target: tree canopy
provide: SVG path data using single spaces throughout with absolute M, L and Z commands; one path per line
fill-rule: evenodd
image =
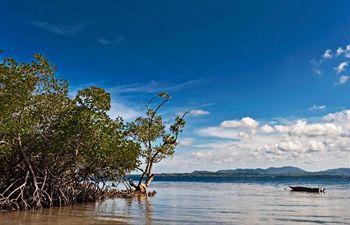
M 18 63 L 14 58 L 5 58 L 0 64 L 0 205 L 4 208 L 28 208 L 61 204 L 68 204 L 79 201 L 89 200 L 96 197 L 102 191 L 100 187 L 101 182 L 106 180 L 113 181 L 119 179 L 136 168 L 139 164 L 139 144 L 129 139 L 125 134 L 125 124 L 121 118 L 112 119 L 106 114 L 110 107 L 111 96 L 101 88 L 93 87 L 80 90 L 74 99 L 69 98 L 67 82 L 54 78 L 54 67 L 40 55 L 35 55 L 32 63 Z

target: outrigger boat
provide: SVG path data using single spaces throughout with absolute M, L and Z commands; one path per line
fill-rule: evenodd
M 298 186 L 290 186 L 290 187 L 292 191 L 305 192 L 323 193 L 325 192 L 325 188 L 313 188 Z

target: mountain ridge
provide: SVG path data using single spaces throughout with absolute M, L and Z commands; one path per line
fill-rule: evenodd
M 163 173 L 160 175 L 178 175 L 197 176 L 212 175 L 210 176 L 216 175 L 220 176 L 249 175 L 274 175 L 291 176 L 289 175 L 296 176 L 318 175 L 327 176 L 350 176 L 350 168 L 337 168 L 318 171 L 313 172 L 307 171 L 297 167 L 291 166 L 284 166 L 282 167 L 270 167 L 265 169 L 261 168 L 252 168 L 244 169 L 240 168 L 214 171 L 195 171 L 188 173 Z

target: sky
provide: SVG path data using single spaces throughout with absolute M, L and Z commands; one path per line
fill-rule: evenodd
M 21 61 L 31 61 L 33 53 L 41 53 L 56 66 L 58 78 L 69 80 L 72 96 L 80 89 L 94 85 L 105 88 L 112 96 L 112 109 L 109 113 L 113 117 L 120 116 L 130 121 L 143 114 L 145 102 L 159 91 L 168 91 L 173 98 L 162 112 L 167 120 L 187 110 L 191 111 L 174 157 L 161 163 L 155 167 L 156 172 L 187 172 L 195 170 L 212 170 L 293 165 L 312 171 L 338 167 L 350 167 L 350 24 L 350 1 L 277 0 L 219 1 L 210 0 L 148 1 L 82 1 L 36 1 L 0 0 L 0 49 L 4 50 L 3 56 L 12 56 Z

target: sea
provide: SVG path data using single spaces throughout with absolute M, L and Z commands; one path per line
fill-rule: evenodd
M 28 212 L 12 212 L 0 213 L 0 225 L 25 225 L 29 224 L 38 225 L 110 225 L 123 224 L 170 225 L 202 224 L 207 225 L 223 224 L 252 225 L 257 224 L 278 225 L 346 224 L 350 225 L 350 177 L 282 177 L 276 176 L 260 177 L 191 177 L 162 176 L 157 178 L 152 184 L 151 190 L 155 190 L 157 194 L 153 197 L 141 197 L 129 199 L 109 199 L 91 204 L 82 204 L 66 207 L 58 207 Z M 326 193 L 316 193 L 294 192 L 290 191 L 289 185 L 301 185 L 311 187 L 326 187 Z

